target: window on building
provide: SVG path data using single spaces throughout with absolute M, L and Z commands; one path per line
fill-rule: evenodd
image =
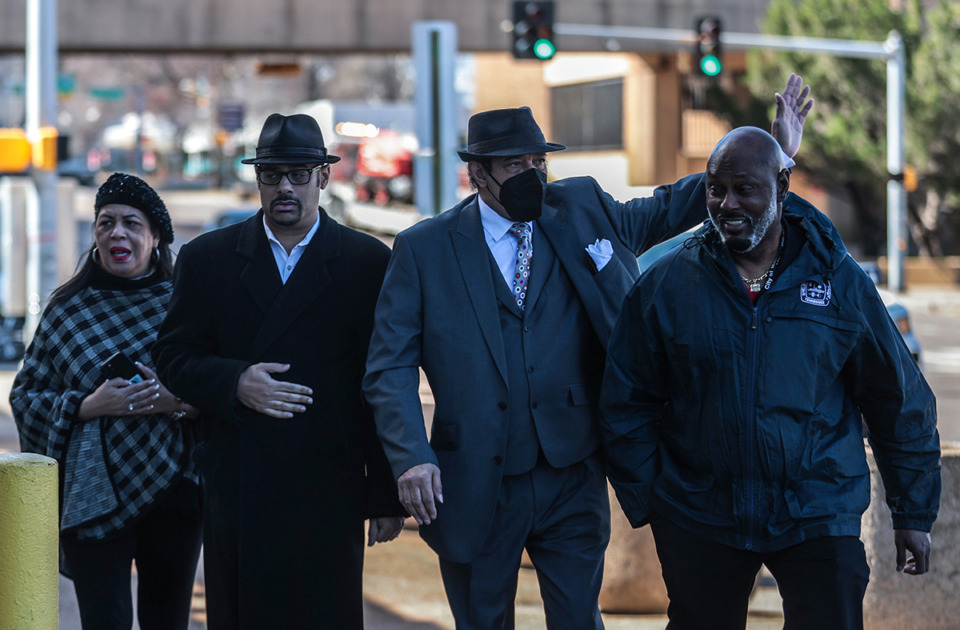
M 555 141 L 574 151 L 593 151 L 622 149 L 624 145 L 623 136 L 623 79 L 616 79 L 587 83 L 551 87 L 552 136 Z

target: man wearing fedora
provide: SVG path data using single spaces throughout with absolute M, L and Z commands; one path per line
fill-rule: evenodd
M 653 197 L 617 203 L 588 176 L 546 183 L 546 154 L 565 147 L 547 142 L 528 107 L 480 112 L 469 119 L 467 147 L 460 152 L 477 192 L 453 208 L 398 235 L 379 300 L 364 385 L 404 505 L 420 525 L 420 534 L 438 554 L 443 582 L 458 629 L 513 628 L 517 574 L 524 548 L 537 571 L 548 628 L 602 628 L 598 599 L 609 532 L 609 506 L 597 430 L 597 405 L 607 342 L 622 301 L 639 275 L 636 256 L 647 248 L 698 223 L 707 216 L 701 175 L 697 174 L 656 190 Z M 801 104 L 809 90 L 794 76 L 778 101 L 777 130 L 786 153 L 796 153 L 808 107 Z M 428 440 L 417 392 L 421 366 L 433 391 L 435 411 Z
M 200 410 L 202 440 L 197 453 L 203 477 L 204 503 L 204 563 L 208 625 L 211 630 L 245 628 L 362 628 L 363 521 L 370 518 L 368 545 L 396 538 L 402 526 L 404 512 L 360 387 L 376 302 L 390 250 L 376 239 L 336 224 L 318 204 L 336 157 L 327 153 L 319 126 L 311 116 L 271 114 L 263 126 L 254 158 L 242 161 L 255 165 L 262 210 L 245 222 L 202 235 L 180 249 L 169 310 L 153 350 L 159 376 L 174 393 Z

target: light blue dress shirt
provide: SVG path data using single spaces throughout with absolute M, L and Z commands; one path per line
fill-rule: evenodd
M 318 214 L 316 221 L 311 229 L 299 243 L 293 247 L 289 254 L 273 233 L 264 218 L 263 223 L 267 238 L 274 256 L 282 282 L 284 285 L 295 267 L 301 258 L 305 249 L 312 239 L 318 230 L 320 219 Z
M 517 247 L 517 237 L 511 233 L 510 229 L 515 222 L 500 215 L 481 199 L 478 194 L 477 199 L 486 242 L 508 287 L 512 293 L 515 271 Z M 536 250 L 534 245 L 531 268 L 535 268 Z M 531 220 L 531 243 L 533 243 L 534 226 L 535 222 Z

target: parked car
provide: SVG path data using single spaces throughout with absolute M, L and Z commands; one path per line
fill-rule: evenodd
M 878 292 L 886 307 L 889 314 L 894 321 L 912 355 L 922 369 L 923 368 L 922 357 L 922 350 L 919 341 L 914 333 L 911 325 L 909 313 L 906 307 L 899 301 L 894 293 L 882 288 L 878 287 Z
M 24 317 L 0 317 L 0 362 L 13 362 L 20 361 L 23 357 L 25 347 L 23 341 L 23 329 L 25 321 Z
M 878 286 L 878 292 L 913 357 L 922 368 L 922 348 L 912 328 L 909 313 L 905 305 L 897 299 L 895 294 Z M 658 259 L 690 237 L 698 227 L 674 237 L 652 247 L 638 257 L 637 261 L 642 273 Z M 865 272 L 878 284 L 881 280 L 879 269 L 874 263 L 860 263 Z
M 96 171 L 90 169 L 85 156 L 74 156 L 58 163 L 57 168 L 60 177 L 74 179 L 80 186 L 96 186 Z
M 227 208 L 219 212 L 203 225 L 202 231 L 207 232 L 241 222 L 254 215 L 259 210 L 259 206 L 244 206 Z

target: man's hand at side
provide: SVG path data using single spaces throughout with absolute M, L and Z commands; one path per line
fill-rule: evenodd
M 399 499 L 403 506 L 420 525 L 429 525 L 437 516 L 436 502 L 443 503 L 440 469 L 431 462 L 414 466 L 403 473 L 398 480 Z
M 901 529 L 895 529 L 896 558 L 896 571 L 911 575 L 920 575 L 929 571 L 930 565 L 931 539 L 930 533 L 915 530 Z M 913 554 L 909 558 L 907 555 L 908 551 Z
M 402 529 L 404 521 L 404 517 L 380 517 L 369 519 L 368 534 L 368 539 L 367 544 L 371 547 L 378 543 L 383 543 L 391 541 L 398 537 Z
M 276 418 L 292 418 L 294 414 L 304 412 L 307 405 L 312 403 L 312 389 L 302 385 L 274 379 L 271 375 L 288 371 L 290 364 L 268 363 L 259 363 L 250 366 L 241 373 L 237 387 L 237 398 L 244 405 L 260 413 Z

